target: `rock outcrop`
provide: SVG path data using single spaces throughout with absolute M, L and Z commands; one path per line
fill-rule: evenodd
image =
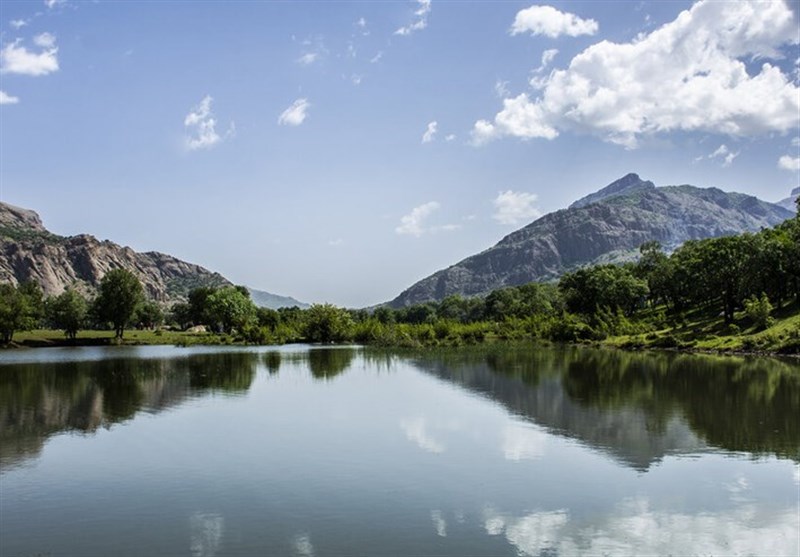
M 109 241 L 101 241 L 90 235 L 63 237 L 49 233 L 35 212 L 0 203 L 0 282 L 17 283 L 32 280 L 39 284 L 47 296 L 59 294 L 70 285 L 85 293 L 91 293 L 110 269 L 127 268 L 140 279 L 148 296 L 154 300 L 166 304 L 184 299 L 191 289 L 200 286 L 220 286 L 232 284 L 225 277 L 201 267 L 162 253 L 154 252 L 140 253 Z

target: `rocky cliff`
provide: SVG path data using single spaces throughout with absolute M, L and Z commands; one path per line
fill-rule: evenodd
M 170 303 L 183 299 L 192 288 L 199 286 L 219 286 L 231 284 L 227 279 L 198 265 L 185 262 L 166 254 L 155 252 L 140 253 L 109 241 L 101 241 L 90 235 L 63 237 L 49 233 L 35 212 L 0 203 L 0 282 L 16 283 L 32 280 L 40 284 L 46 295 L 60 294 L 67 286 L 74 286 L 85 293 L 92 292 L 106 273 L 113 268 L 124 268 L 133 272 L 142 282 L 149 297 L 161 303 Z
M 399 307 L 440 299 L 452 294 L 479 295 L 501 287 L 554 279 L 565 272 L 587 265 L 605 262 L 619 262 L 635 258 L 642 243 L 656 239 L 670 250 L 688 240 L 736 234 L 773 226 L 792 216 L 792 212 L 780 206 L 762 201 L 752 196 L 725 192 L 715 188 L 700 188 L 689 185 L 658 187 L 634 174 L 629 174 L 599 191 L 576 202 L 570 208 L 545 215 L 527 226 L 508 235 L 494 246 L 416 283 L 390 302 L 390 306 Z

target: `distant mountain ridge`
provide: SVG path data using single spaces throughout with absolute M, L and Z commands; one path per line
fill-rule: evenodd
M 148 296 L 159 303 L 168 304 L 184 300 L 192 289 L 201 286 L 218 287 L 232 285 L 230 281 L 220 274 L 169 255 L 157 252 L 140 253 L 107 240 L 101 241 L 88 234 L 65 237 L 48 232 L 36 212 L 0 202 L 0 282 L 17 283 L 32 280 L 39 284 L 46 295 L 58 295 L 71 285 L 86 294 L 92 293 L 109 270 L 121 267 L 132 272 L 140 279 Z M 293 299 L 253 290 L 255 304 L 276 308 L 271 302 L 285 301 L 291 305 L 305 305 Z
M 715 188 L 700 188 L 688 185 L 659 187 L 635 174 L 628 174 L 595 193 L 578 200 L 568 208 L 548 214 L 501 239 L 495 246 L 465 259 L 414 284 L 389 303 L 392 307 L 401 307 L 429 301 L 437 301 L 453 294 L 468 296 L 481 295 L 498 288 L 555 279 L 564 273 L 591 264 L 632 260 L 637 256 L 639 245 L 656 239 L 670 251 L 688 240 L 736 234 L 773 226 L 791 217 L 794 213 L 778 205 L 762 201 L 753 196 L 736 193 L 727 193 Z

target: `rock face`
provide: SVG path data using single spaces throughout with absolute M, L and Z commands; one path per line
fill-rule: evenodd
M 800 187 L 795 187 L 792 191 L 789 197 L 777 202 L 776 204 L 789 210 L 795 213 L 796 209 L 796 201 L 800 195 Z
M 631 260 L 637 256 L 639 245 L 656 239 L 669 251 L 688 240 L 731 235 L 773 226 L 794 215 L 791 211 L 748 195 L 724 192 L 715 188 L 698 188 L 690 185 L 658 187 L 632 173 L 599 191 L 576 202 L 570 208 L 545 215 L 527 226 L 508 235 L 494 246 L 417 282 L 388 304 L 395 308 L 440 299 L 456 293 L 464 296 L 481 295 L 498 288 L 554 279 L 566 272 L 591 264 Z
M 16 283 L 33 280 L 41 286 L 46 295 L 59 294 L 70 285 L 85 293 L 92 292 L 106 273 L 113 268 L 125 268 L 136 274 L 144 286 L 147 294 L 152 299 L 165 304 L 184 299 L 190 290 L 198 286 L 219 286 L 231 284 L 227 279 L 200 266 L 188 263 L 168 255 L 156 252 L 139 253 L 109 241 L 100 241 L 88 234 L 62 238 L 47 231 L 35 212 L 0 203 L 0 282 Z

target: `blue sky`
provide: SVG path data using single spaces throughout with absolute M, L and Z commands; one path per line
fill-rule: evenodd
M 798 2 L 460 2 L 456 1 L 350 2 L 141 2 L 1 1 L 0 10 L 0 200 L 38 211 L 50 230 L 66 235 L 86 232 L 142 251 L 159 250 L 218 271 L 235 282 L 305 300 L 359 307 L 389 300 L 418 279 L 494 244 L 506 234 L 632 171 L 660 185 L 688 183 L 753 194 L 770 201 L 785 198 L 798 183 L 800 168 L 800 30 Z

